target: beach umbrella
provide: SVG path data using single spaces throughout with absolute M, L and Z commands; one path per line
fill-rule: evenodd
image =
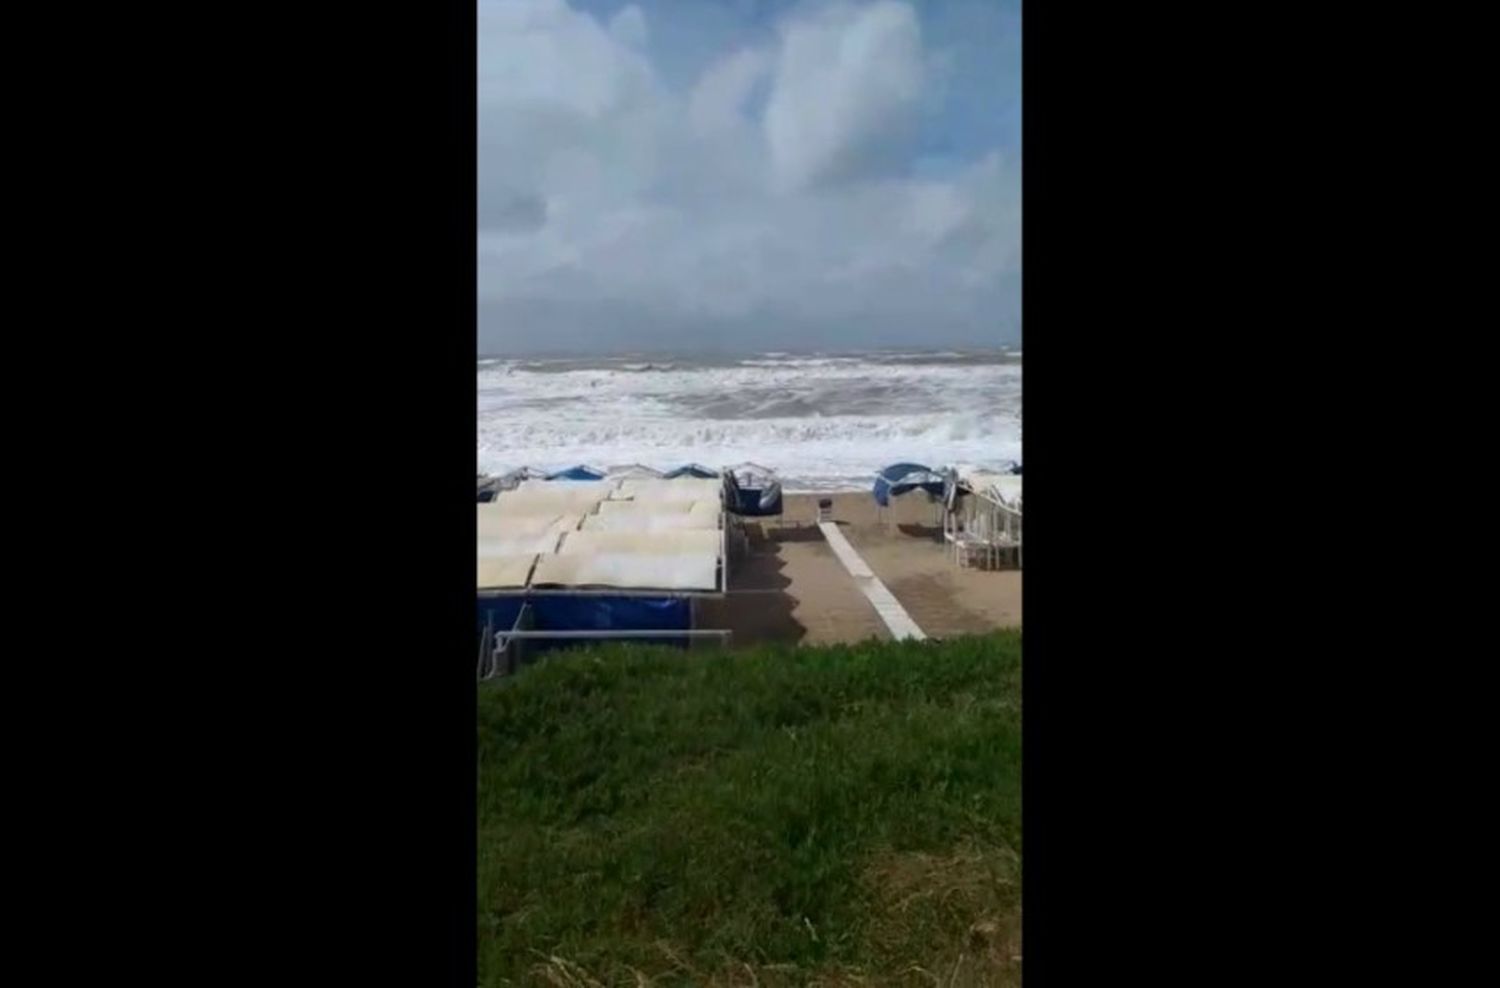
M 945 482 L 942 475 L 926 466 L 912 463 L 897 463 L 884 468 L 877 474 L 872 493 L 878 504 L 883 507 L 889 506 L 890 498 L 904 494 L 916 489 L 922 489 L 935 496 L 943 495 Z

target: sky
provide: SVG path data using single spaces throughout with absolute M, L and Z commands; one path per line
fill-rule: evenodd
M 702 351 L 1015 344 L 1020 341 L 1020 0 L 635 0 L 478 0 L 478 340 L 481 353 Z

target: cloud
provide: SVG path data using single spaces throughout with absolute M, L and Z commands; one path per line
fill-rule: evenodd
M 622 44 L 630 48 L 641 49 L 646 47 L 648 40 L 648 32 L 645 17 L 639 7 L 632 4 L 621 9 L 609 22 L 609 33 Z
M 918 143 L 934 109 L 932 66 L 952 56 L 927 45 L 914 7 L 893 0 L 801 8 L 774 26 L 720 38 L 715 55 L 687 84 L 669 85 L 653 60 L 663 39 L 648 0 L 597 16 L 556 0 L 479 0 L 479 274 L 481 350 L 580 348 L 617 350 L 694 345 L 838 346 L 1015 340 L 1019 335 L 1020 172 L 1012 148 L 947 156 L 933 175 L 913 167 L 925 153 Z
M 795 189 L 819 181 L 848 180 L 889 170 L 899 165 L 913 138 L 923 79 L 920 28 L 913 7 L 889 0 L 862 7 L 840 4 L 805 20 L 792 20 L 784 26 L 773 91 L 765 116 L 765 132 L 782 186 Z
M 691 122 L 699 135 L 706 136 L 739 126 L 749 125 L 744 116 L 747 102 L 756 85 L 767 77 L 772 62 L 766 52 L 743 48 L 714 64 L 702 77 L 691 93 L 688 110 Z
M 502 190 L 492 190 L 479 202 L 478 217 L 480 227 L 493 231 L 535 231 L 545 223 L 547 215 L 547 204 L 540 196 L 525 193 L 505 195 Z

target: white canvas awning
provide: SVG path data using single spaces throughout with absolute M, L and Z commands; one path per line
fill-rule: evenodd
M 719 516 L 717 512 L 708 515 L 686 511 L 664 512 L 603 512 L 599 514 L 586 516 L 583 521 L 582 530 L 586 532 L 608 531 L 641 532 L 652 532 L 693 529 L 718 531 L 719 525 Z
M 724 508 L 716 501 L 672 501 L 664 502 L 642 501 L 607 501 L 600 504 L 599 513 L 585 517 L 581 527 L 585 530 L 654 531 L 674 529 L 719 529 Z
M 537 555 L 514 555 L 490 557 L 480 556 L 477 561 L 477 589 L 514 589 L 524 587 L 527 583 L 537 557 Z
M 644 512 L 664 514 L 685 514 L 698 502 L 686 501 L 647 501 L 625 500 L 607 500 L 599 503 L 598 514 L 638 514 Z
M 717 589 L 717 553 L 685 552 L 634 552 L 626 551 L 552 555 L 539 558 L 531 579 L 531 586 L 595 587 L 685 591 L 713 591 Z
M 718 592 L 724 533 L 720 482 L 687 478 L 671 481 L 651 479 L 624 482 L 636 485 L 633 500 L 598 501 L 608 485 L 585 482 L 526 482 L 521 489 L 503 493 L 492 502 L 479 505 L 477 557 L 480 589 L 518 589 L 523 587 Z M 686 496 L 696 492 L 709 495 L 700 499 Z
M 704 479 L 689 477 L 681 477 L 672 479 L 624 479 L 611 497 L 617 500 L 627 499 L 654 502 L 720 500 L 723 488 L 722 481 L 715 479 Z
M 592 511 L 603 499 L 603 494 L 596 490 L 569 491 L 569 485 L 554 484 L 552 490 L 522 489 L 498 494 L 491 503 L 496 510 L 515 515 L 543 514 L 548 512 L 582 514 Z
M 558 549 L 558 554 L 624 553 L 702 553 L 711 555 L 716 561 L 721 547 L 721 533 L 716 530 L 693 529 L 646 532 L 602 530 L 588 530 L 566 533 Z
M 609 478 L 625 478 L 629 477 L 650 478 L 658 478 L 662 476 L 661 471 L 641 464 L 628 464 L 611 466 L 607 468 L 606 473 Z
M 601 500 L 612 492 L 619 483 L 619 479 L 607 479 L 595 481 L 578 481 L 529 479 L 524 481 L 517 487 L 516 492 L 525 494 L 538 493 L 562 497 L 585 497 L 590 496 Z
M 542 533 L 517 535 L 508 537 L 481 537 L 477 540 L 476 553 L 479 558 L 498 558 L 507 556 L 524 555 L 551 554 L 555 552 L 562 533 L 553 531 Z
M 512 538 L 576 530 L 582 518 L 582 512 L 562 512 L 552 509 L 540 510 L 534 513 L 515 513 L 498 500 L 493 502 L 477 504 L 477 531 L 478 538 Z
M 1006 473 L 973 469 L 959 469 L 958 474 L 959 481 L 976 493 L 1012 505 L 1021 497 L 1023 476 Z

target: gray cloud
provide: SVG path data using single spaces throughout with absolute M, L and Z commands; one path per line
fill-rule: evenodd
M 547 213 L 547 203 L 542 197 L 531 193 L 508 193 L 503 190 L 482 189 L 478 204 L 478 221 L 481 228 L 493 231 L 510 231 L 533 232 L 545 224 Z
M 555 349 L 619 350 L 685 347 L 896 344 L 994 342 L 1019 338 L 1020 174 L 1016 163 L 992 152 L 935 178 L 910 175 L 918 117 L 932 103 L 936 58 L 925 49 L 918 17 L 905 3 L 836 4 L 795 15 L 767 43 L 727 47 L 688 88 L 667 86 L 651 61 L 652 28 L 638 6 L 625 7 L 604 23 L 557 0 L 479 0 L 479 347 L 487 351 Z

